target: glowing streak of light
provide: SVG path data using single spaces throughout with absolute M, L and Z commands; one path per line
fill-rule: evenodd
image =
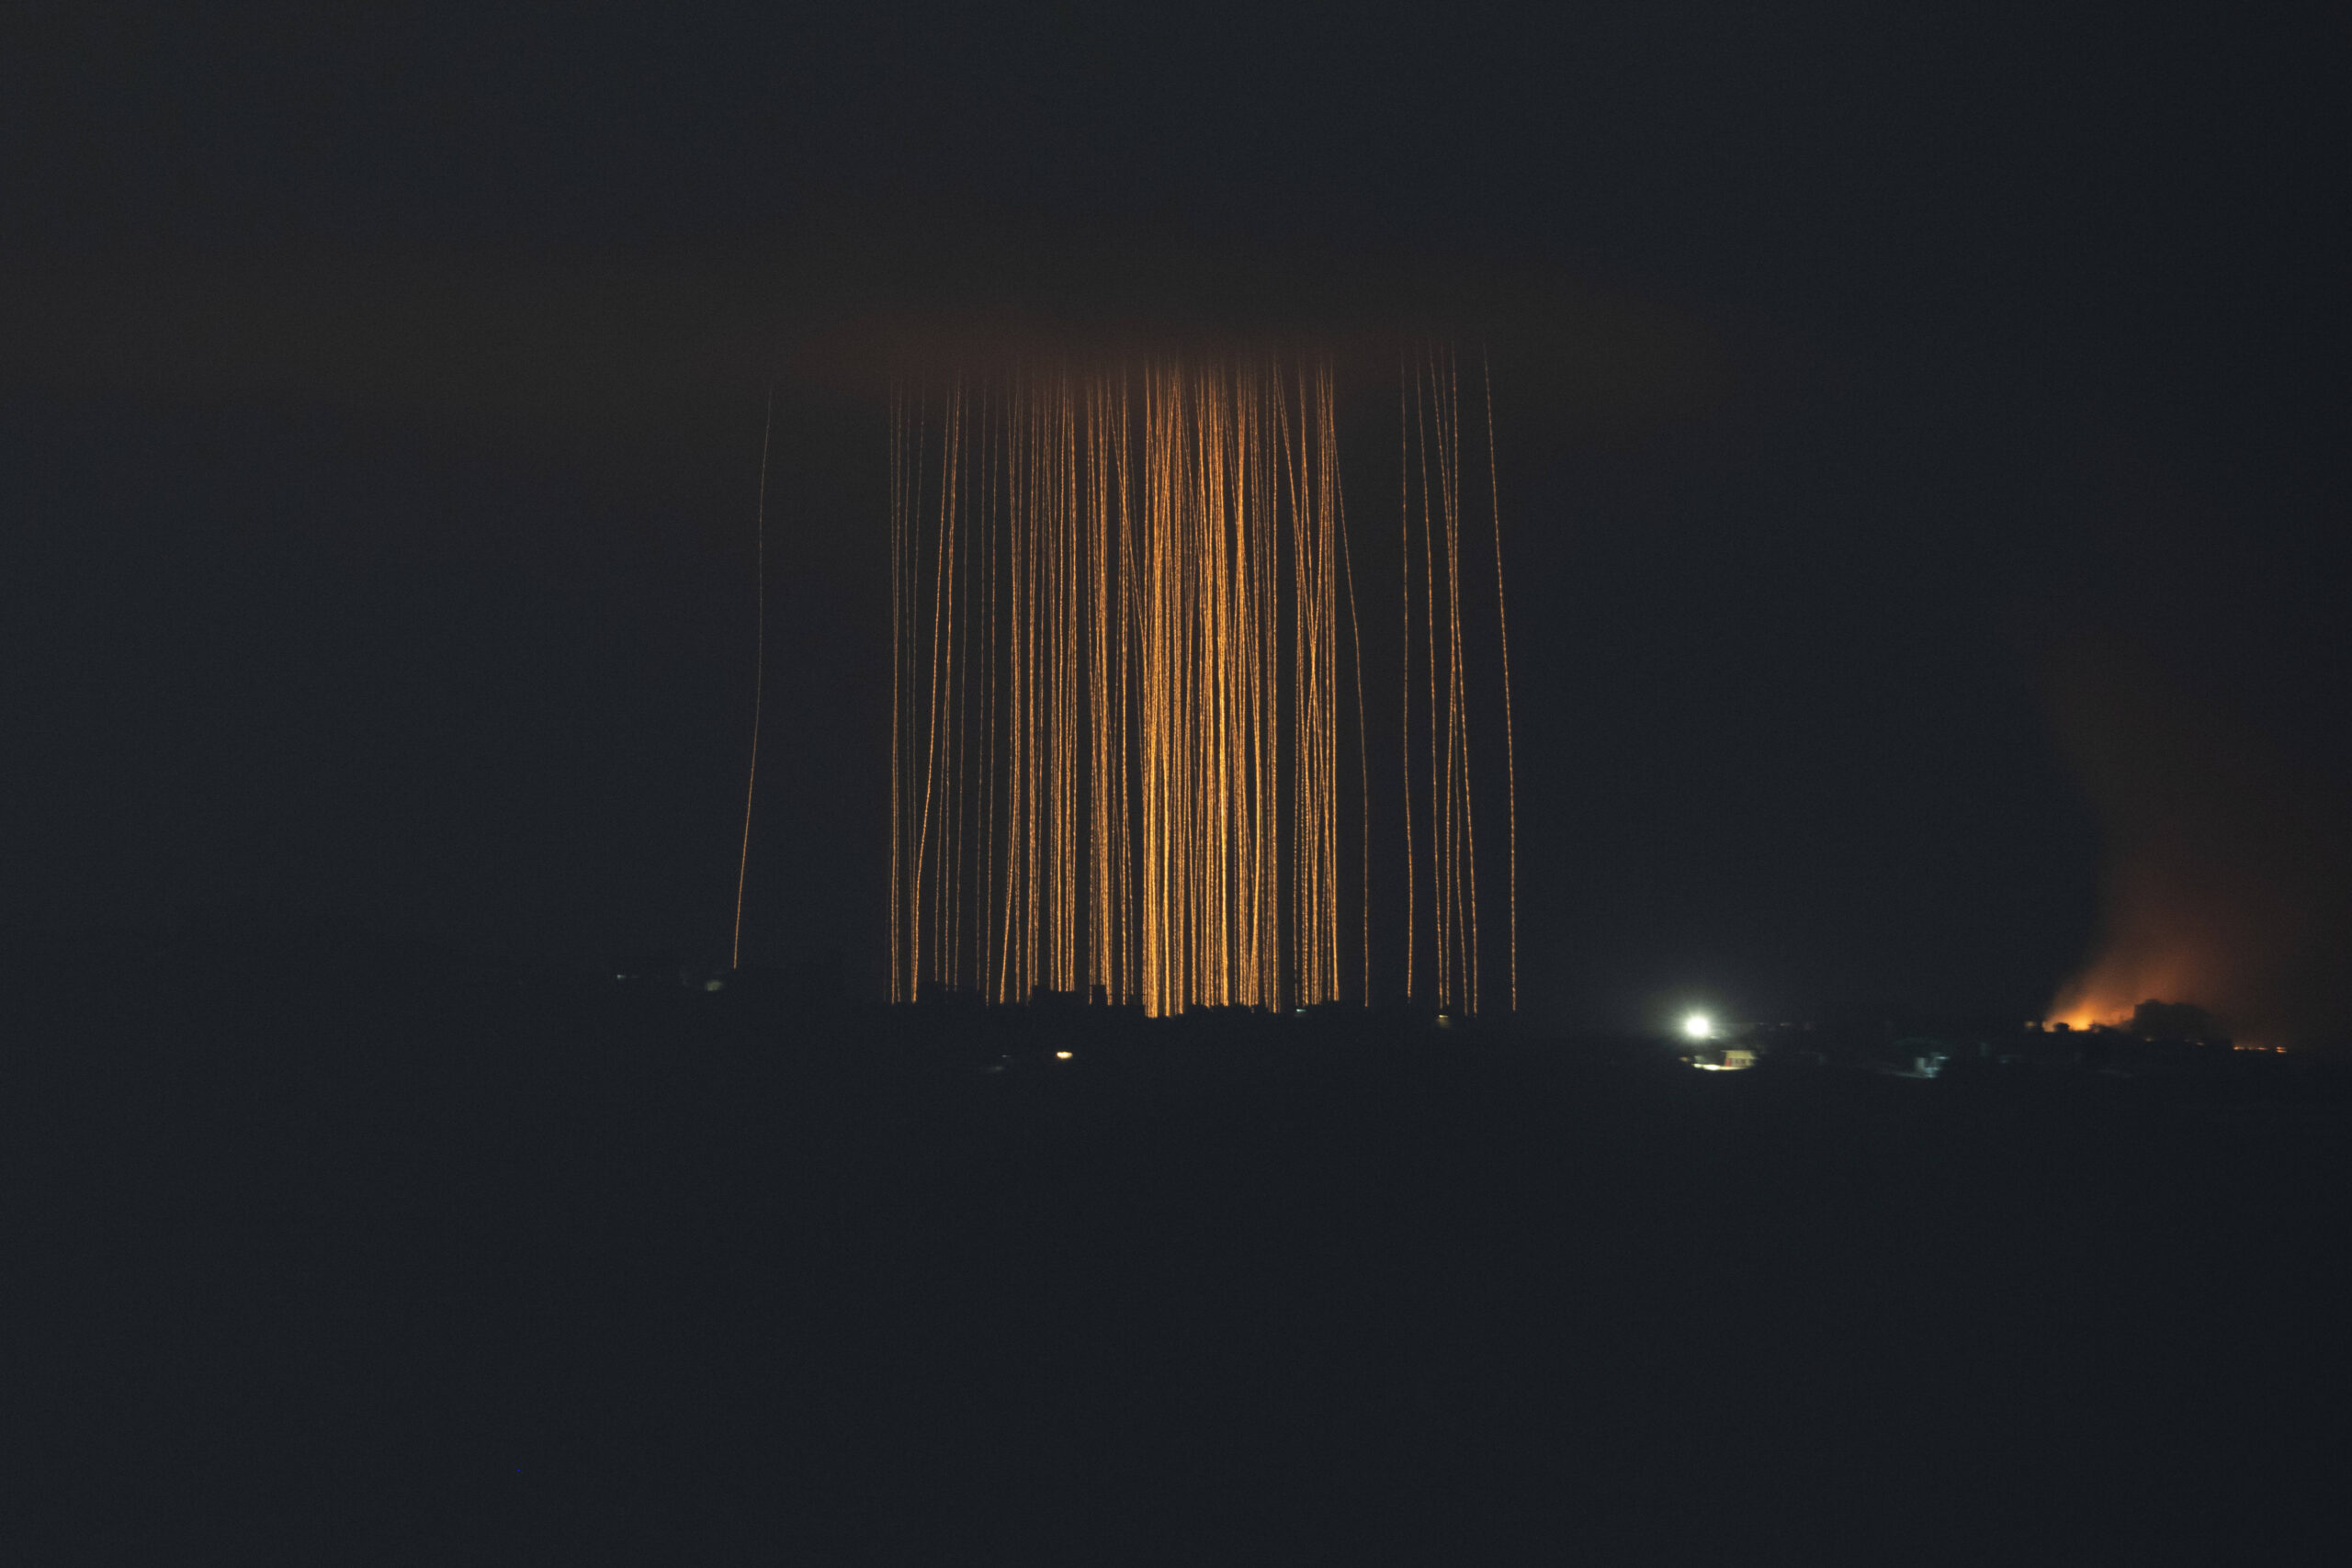
M 956 399 L 952 388 L 943 433 L 941 519 L 932 594 L 932 627 L 930 644 L 930 686 L 924 749 L 922 807 L 917 821 L 911 874 L 917 887 L 916 919 L 913 923 L 910 966 L 919 987 L 922 974 L 922 937 L 921 890 L 930 842 L 933 801 L 938 788 L 940 721 L 944 685 L 941 666 L 944 640 L 941 635 L 941 620 L 952 604 L 952 577 L 947 570 L 953 547 L 955 507 L 954 465 L 956 430 Z
M 890 745 L 889 789 L 888 998 L 894 1002 L 905 999 L 900 964 L 900 850 L 902 839 L 900 729 L 900 700 L 905 657 L 901 637 L 903 588 L 901 561 L 905 531 L 905 410 L 903 394 L 894 389 L 890 432 L 891 476 L 888 539 L 891 621 Z
M 1457 930 L 1463 933 L 1462 987 L 1466 1010 L 1476 1012 L 1481 999 L 1478 969 L 1481 950 L 1478 933 L 1476 886 L 1477 861 L 1475 825 L 1475 795 L 1472 788 L 1468 690 L 1463 641 L 1460 475 L 1461 418 L 1456 357 L 1449 344 L 1446 355 L 1447 497 L 1449 626 L 1452 692 L 1449 700 L 1457 791 Z
M 1362 637 L 1345 518 L 1344 494 L 1335 476 L 1334 490 L 1336 525 L 1340 545 L 1349 618 L 1357 716 L 1357 749 L 1359 756 L 1359 814 L 1362 856 L 1359 887 L 1359 906 L 1363 929 L 1363 962 L 1360 1000 L 1368 1007 L 1372 1000 L 1371 841 L 1372 804 L 1369 784 L 1368 737 L 1363 693 Z M 1336 477 L 1336 434 L 1334 426 L 1332 459 Z
M 772 438 L 775 395 L 772 384 L 766 399 L 755 515 L 755 579 L 756 619 L 754 705 L 746 791 L 729 968 L 741 968 L 741 942 L 758 753 L 763 702 L 766 576 L 764 566 L 764 500 Z
M 1496 593 L 1501 659 L 1507 768 L 1509 899 L 1509 980 L 1511 1010 L 1518 1009 L 1516 807 L 1515 747 L 1500 518 L 1498 477 L 1490 363 L 1482 344 L 1482 373 L 1489 450 L 1490 496 L 1495 531 Z
M 1464 551 L 1465 517 L 1462 493 L 1462 415 L 1458 356 L 1451 344 L 1409 345 L 1399 363 L 1400 475 L 1403 644 L 1400 725 L 1407 879 L 1407 996 L 1420 985 L 1413 959 L 1419 931 L 1416 888 L 1421 866 L 1412 780 L 1417 718 L 1426 724 L 1430 756 L 1427 807 L 1428 862 L 1435 1004 L 1443 1013 L 1474 1013 L 1482 1007 L 1484 943 L 1479 919 L 1474 735 L 1470 714 L 1471 648 L 1463 595 L 1471 570 Z M 1511 706 L 1491 378 L 1482 366 L 1489 453 L 1489 501 L 1494 507 L 1497 626 L 1504 697 L 1510 911 L 1506 933 L 1510 1006 L 1518 1004 L 1515 733 Z M 1426 664 L 1417 681 L 1412 658 L 1418 641 Z M 1426 697 L 1422 715 L 1415 715 L 1417 689 Z M 1412 636 L 1417 607 L 1422 636 Z M 1421 566 L 1417 594 L 1412 568 Z M 1420 549 L 1413 549 L 1417 518 Z
M 938 392 L 944 442 L 935 460 L 927 448 L 933 391 L 896 392 L 892 411 L 892 996 L 914 1000 L 926 984 L 975 984 L 996 1001 L 1083 988 L 1159 1015 L 1204 1004 L 1273 1007 L 1340 994 L 1339 612 L 1343 591 L 1354 658 L 1360 786 L 1367 785 L 1362 640 L 1340 488 L 1332 381 L 1328 366 L 1244 359 L 1150 362 L 1136 376 L 1029 367 L 977 385 L 955 378 Z M 1371 884 L 1369 802 L 1362 804 L 1360 900 Z M 1363 914 L 1363 988 L 1371 989 L 1371 919 Z
M 1417 362 L 1414 367 L 1414 428 L 1421 498 L 1425 673 L 1429 694 L 1430 852 L 1432 863 L 1431 891 L 1437 1004 L 1442 1010 L 1450 1010 L 1452 1000 L 1448 919 L 1451 912 L 1448 844 L 1443 829 L 1452 822 L 1445 790 L 1440 780 L 1435 630 L 1436 581 L 1431 535 L 1434 509 L 1429 468 L 1428 398 L 1423 395 L 1421 366 Z
M 1406 875 L 1407 879 L 1405 995 L 1408 1001 L 1415 994 L 1416 974 L 1414 944 L 1417 929 L 1416 874 L 1410 755 L 1411 672 L 1410 473 L 1409 445 L 1411 423 L 1408 412 L 1405 360 L 1400 354 L 1399 378 L 1400 572 L 1402 617 L 1399 752 L 1401 763 Z

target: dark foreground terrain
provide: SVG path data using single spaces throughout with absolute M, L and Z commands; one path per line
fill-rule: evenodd
M 2153 1082 L 2052 1071 L 1912 1080 L 1829 1068 L 1692 1073 L 1658 1054 L 1357 1020 L 1209 1020 L 1158 1028 L 1023 1013 L 908 1019 L 742 984 L 716 996 L 398 956 L 244 958 L 187 943 L 144 952 L 25 949 L 6 979 L 6 1561 L 10 1563 L 2051 1562 L 2342 1561 L 2335 1500 L 2346 1483 L 2346 1223 L 2352 1201 L 2352 1118 L 2325 1074 Z

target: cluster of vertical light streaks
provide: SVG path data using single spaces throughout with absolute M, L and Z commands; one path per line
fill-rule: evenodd
M 1465 642 L 1462 417 L 1459 367 L 1451 345 L 1429 343 L 1408 348 L 1399 377 L 1400 447 L 1401 752 L 1406 857 L 1406 994 L 1430 994 L 1441 1012 L 1476 1012 L 1481 1004 L 1476 840 L 1472 773 L 1469 656 Z M 1504 599 L 1498 467 L 1495 459 L 1491 389 L 1482 367 L 1488 443 L 1488 498 L 1494 524 L 1493 579 L 1502 677 L 1508 852 L 1508 987 L 1511 1010 L 1518 1004 L 1515 740 L 1510 710 L 1507 606 Z M 1422 993 L 1421 889 L 1426 876 L 1429 990 Z M 1426 739 L 1427 779 L 1417 804 L 1415 781 L 1421 738 Z M 1425 829 L 1417 835 L 1414 818 L 1425 810 Z
M 891 995 L 905 1001 L 939 987 L 1015 1001 L 1042 989 L 1138 1004 L 1156 1016 L 1196 1006 L 1300 1006 L 1341 995 L 1340 614 L 1350 612 L 1329 367 L 1266 357 L 1160 362 L 1114 373 L 1041 366 L 897 391 L 892 407 Z
M 1237 355 L 1158 360 L 1110 370 L 1047 363 L 899 385 L 890 417 L 891 695 L 889 991 L 896 1001 L 947 991 L 1011 1003 L 1046 990 L 1136 1005 L 1156 1017 L 1204 1006 L 1291 1007 L 1371 994 L 1373 816 L 1356 591 L 1341 492 L 1332 369 L 1317 357 Z M 1428 348 L 1408 365 L 1404 578 L 1408 996 L 1421 993 L 1413 959 L 1413 887 L 1427 880 L 1435 999 L 1449 1011 L 1479 1005 L 1476 846 L 1471 795 L 1459 400 L 1452 351 Z M 1427 736 L 1427 799 L 1416 803 L 1413 755 Z M 1413 814 L 1426 807 L 1427 863 L 1416 868 Z

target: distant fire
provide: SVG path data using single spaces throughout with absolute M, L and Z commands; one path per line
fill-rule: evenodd
M 2053 651 L 2051 688 L 2052 716 L 2067 755 L 2100 818 L 2106 843 L 2101 926 L 2090 962 L 2058 991 L 2048 1018 L 2075 1026 L 2131 1026 L 2135 1010 L 2153 1000 L 2203 1009 L 2234 1039 L 2254 1045 L 2330 1040 L 2342 1032 L 2348 1009 L 2346 978 L 2333 959 L 2344 941 L 2346 837 L 2338 803 L 2255 733 L 2192 694 L 2153 657 L 2119 638 L 2083 637 Z
M 2292 937 L 2278 908 L 2244 871 L 2197 863 L 2178 848 L 2143 842 L 2112 851 L 2105 892 L 2105 929 L 2093 961 L 2062 988 L 2047 1016 L 2075 1027 L 2130 1025 L 2136 1010 L 2148 1002 L 2190 1004 L 2213 1013 L 2237 1031 L 2264 1022 L 2263 991 L 2277 976 L 2274 957 Z

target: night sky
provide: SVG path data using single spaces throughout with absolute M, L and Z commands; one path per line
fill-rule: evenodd
M 1686 1000 L 1756 1020 L 1919 1010 L 2035 1016 L 2093 948 L 2105 864 L 2154 840 L 2245 872 L 2209 896 L 2291 906 L 2264 928 L 2300 953 L 2296 1028 L 2339 1024 L 2351 749 L 2340 534 L 2348 496 L 2342 24 L 2256 22 L 2242 8 L 1609 6 L 1572 8 L 896 8 L 113 7 L 30 5 L 0 29 L 0 626 L 6 637 L 0 926 L 40 931 L 358 931 L 568 963 L 726 939 L 752 683 L 752 525 L 763 397 L 772 382 L 770 734 L 751 863 L 748 963 L 814 964 L 878 996 L 884 925 L 884 345 L 932 333 L 1453 331 L 1494 355 L 1518 681 L 1525 1007 L 1550 1021 L 1647 1026 Z M 1351 523 L 1377 529 L 1395 403 L 1374 378 L 1351 393 Z

